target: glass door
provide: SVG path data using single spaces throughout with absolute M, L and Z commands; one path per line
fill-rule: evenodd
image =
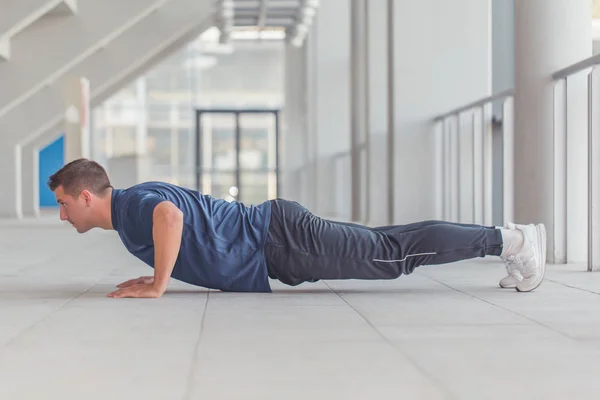
M 271 199 L 277 196 L 276 134 L 277 116 L 271 113 L 241 113 L 239 117 L 240 135 L 240 201 L 249 204 L 256 204 L 267 199 Z
M 197 110 L 196 187 L 200 192 L 231 201 L 239 201 L 247 205 L 255 205 L 270 199 L 276 198 L 278 194 L 278 162 L 279 110 Z

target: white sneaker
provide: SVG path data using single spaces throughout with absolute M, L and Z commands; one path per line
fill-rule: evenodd
M 508 275 L 499 281 L 499 286 L 502 288 L 516 288 L 518 282 L 520 282 L 523 278 L 518 269 L 513 264 L 515 260 L 512 258 L 505 261 L 508 273 Z
M 523 268 L 520 271 L 524 279 L 516 285 L 516 290 L 522 292 L 526 292 L 534 290 L 541 284 L 545 276 L 546 266 L 546 255 L 547 245 L 546 230 L 543 224 L 532 225 L 532 224 L 522 230 L 526 242 L 529 242 L 529 246 L 522 251 Z
M 516 226 L 516 228 L 522 231 L 524 238 L 524 243 L 521 251 L 512 257 L 508 257 L 505 261 L 521 273 L 522 278 L 515 286 L 516 290 L 522 292 L 527 292 L 536 289 L 542 282 L 545 276 L 546 258 L 546 232 L 544 224 L 535 225 L 531 224 L 527 225 Z
M 514 256 L 510 256 L 503 260 L 507 271 L 507 276 L 499 281 L 499 286 L 502 288 L 516 288 L 518 282 L 519 282 L 524 278 L 519 271 L 520 263 L 520 259 Z M 524 225 L 517 225 L 511 222 L 507 222 L 504 228 L 511 229 L 517 229 L 518 226 L 520 230 Z

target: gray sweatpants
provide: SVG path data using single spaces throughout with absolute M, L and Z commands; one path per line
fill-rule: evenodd
M 305 282 L 313 282 L 323 279 L 393 279 L 412 273 L 417 266 L 441 264 L 491 255 L 498 256 L 502 253 L 502 234 L 496 227 L 450 223 L 442 221 L 426 221 L 406 225 L 371 228 L 355 224 L 335 222 L 318 217 L 296 202 L 281 199 L 271 200 L 272 214 L 265 249 L 265 254 L 270 277 L 292 286 Z

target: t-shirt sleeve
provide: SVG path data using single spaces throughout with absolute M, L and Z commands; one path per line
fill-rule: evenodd
M 155 207 L 165 199 L 156 194 L 148 192 L 140 192 L 132 195 L 128 202 L 127 211 L 127 222 L 124 228 L 133 242 L 140 245 L 149 245 L 153 244 L 153 237 L 152 233 L 153 225 L 153 214 Z

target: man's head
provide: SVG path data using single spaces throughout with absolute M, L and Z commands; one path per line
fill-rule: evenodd
M 53 192 L 60 208 L 60 219 L 70 222 L 81 234 L 91 229 L 103 225 L 102 219 L 106 214 L 107 197 L 111 192 L 112 187 L 106 172 L 102 166 L 96 162 L 85 159 L 78 159 L 67 164 L 49 178 L 48 185 Z

